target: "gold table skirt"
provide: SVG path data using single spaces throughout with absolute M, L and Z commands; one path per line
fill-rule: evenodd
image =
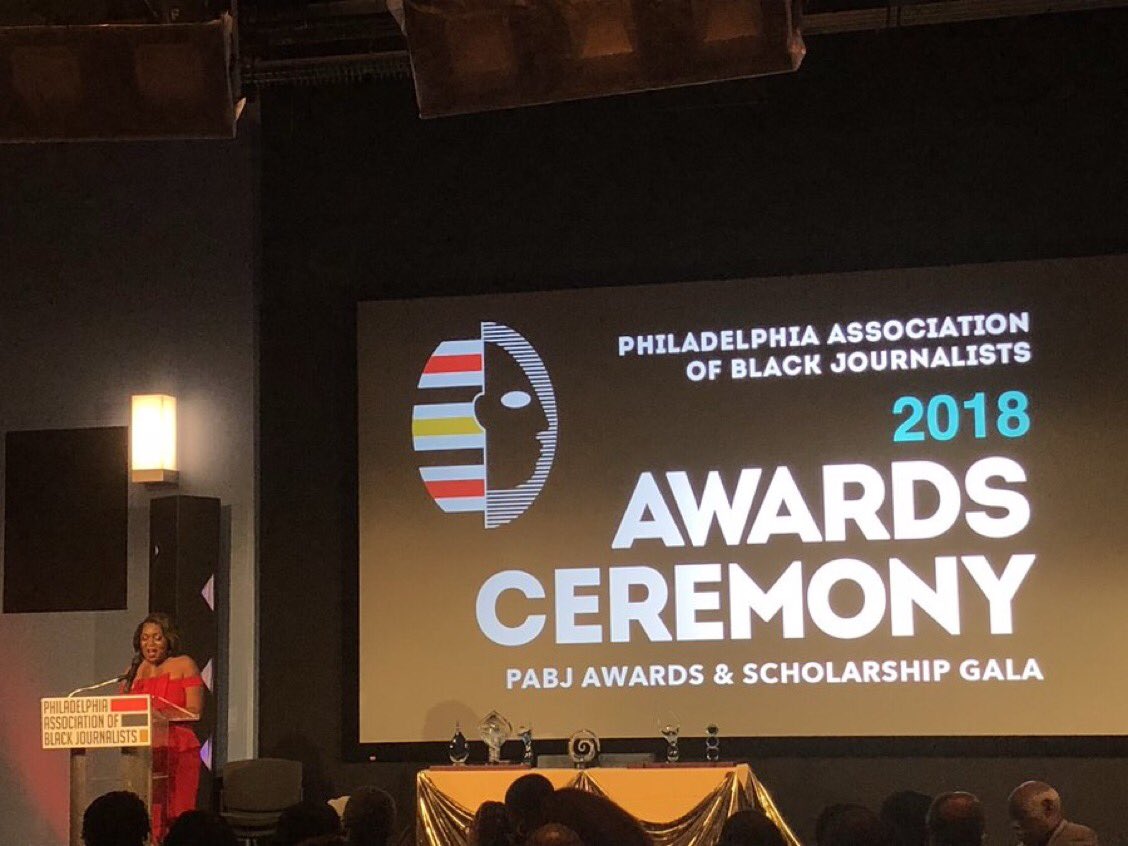
M 759 808 L 775 823 L 790 846 L 801 846 L 770 796 L 747 764 L 709 767 L 597 768 L 587 770 L 503 768 L 434 768 L 417 773 L 417 845 L 422 846 L 465 846 L 469 824 L 481 803 L 488 800 L 502 801 L 511 782 L 532 771 L 547 777 L 556 788 L 573 787 L 610 798 L 641 822 L 657 846 L 713 846 L 727 818 L 741 809 Z

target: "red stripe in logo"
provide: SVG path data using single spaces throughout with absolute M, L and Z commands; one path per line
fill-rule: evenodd
M 146 711 L 148 706 L 146 699 L 142 698 L 135 699 L 113 698 L 110 704 L 110 711 L 116 713 Z
M 426 487 L 430 495 L 436 499 L 466 497 L 480 497 L 485 495 L 485 480 L 448 480 L 427 482 Z
M 458 355 L 432 356 L 428 361 L 423 372 L 428 374 L 477 371 L 482 370 L 482 356 L 478 354 L 470 354 L 466 355 Z

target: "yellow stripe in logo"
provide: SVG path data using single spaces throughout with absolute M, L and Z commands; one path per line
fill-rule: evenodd
M 456 417 L 452 418 L 430 419 L 412 419 L 412 434 L 417 437 L 422 436 L 469 435 L 482 434 L 484 431 L 475 418 L 470 417 Z

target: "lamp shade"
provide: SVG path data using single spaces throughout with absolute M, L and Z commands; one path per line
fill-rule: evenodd
M 174 483 L 177 478 L 176 437 L 176 400 L 173 396 L 157 394 L 133 395 L 131 402 L 130 460 L 131 480 L 136 483 Z

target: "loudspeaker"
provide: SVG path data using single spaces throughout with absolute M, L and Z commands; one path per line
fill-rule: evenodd
M 40 26 L 0 27 L 0 141 L 109 140 L 177 138 L 233 138 L 237 116 L 233 75 L 234 22 L 228 14 L 208 22 L 159 25 Z M 179 10 L 184 3 L 170 3 Z
M 180 632 L 184 653 L 191 655 L 200 668 L 207 691 L 203 716 L 194 727 L 201 743 L 201 756 L 204 767 L 201 774 L 200 807 L 207 807 L 212 795 L 212 768 L 217 714 L 224 698 L 217 695 L 216 681 L 219 677 L 219 617 L 227 608 L 226 573 L 221 561 L 221 502 L 214 498 L 178 495 L 153 499 L 150 504 L 150 527 L 149 610 L 171 614 Z
M 800 0 L 403 0 L 403 15 L 420 113 L 426 117 L 520 106 L 795 71 L 806 53 L 800 27 Z

